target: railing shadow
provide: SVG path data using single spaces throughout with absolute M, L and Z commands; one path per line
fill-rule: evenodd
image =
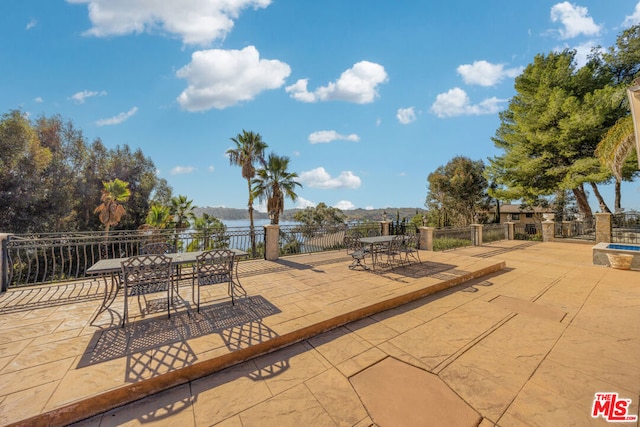
M 402 277 L 407 277 L 415 279 L 430 277 L 445 281 L 450 279 L 468 274 L 468 271 L 456 269 L 457 265 L 427 261 L 395 266 L 376 266 L 376 270 L 369 270 L 376 274 L 397 281 L 402 281 Z
M 87 301 L 100 299 L 104 297 L 104 284 L 94 280 L 88 279 L 83 281 L 34 287 L 13 289 L 0 294 L 0 314 L 4 314 L 29 310 L 47 307 L 58 306 Z
M 234 306 L 226 302 L 201 307 L 200 313 L 187 312 L 181 311 L 169 318 L 163 316 L 130 323 L 123 327 L 113 327 L 95 332 L 76 368 L 82 368 L 127 356 L 127 369 L 125 381 L 134 382 L 193 364 L 197 361 L 197 357 L 187 340 L 211 334 L 219 334 L 230 352 L 272 339 L 278 335 L 263 324 L 263 318 L 282 312 L 260 295 L 239 299 Z

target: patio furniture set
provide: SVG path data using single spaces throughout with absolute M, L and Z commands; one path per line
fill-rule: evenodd
M 412 260 L 416 262 L 421 263 L 418 250 L 418 239 L 415 233 L 403 235 L 368 236 L 364 237 L 356 235 L 346 235 L 344 241 L 348 254 L 352 256 L 353 261 L 349 268 L 353 269 L 360 267 L 364 270 L 371 269 L 375 271 L 378 267 L 389 268 L 393 268 L 410 264 Z M 371 260 L 371 268 L 365 263 L 368 256 Z
M 137 296 L 139 301 L 141 295 L 160 292 L 166 293 L 167 309 L 167 316 L 171 317 L 171 308 L 174 303 L 174 293 L 179 296 L 179 281 L 184 278 L 183 267 L 193 265 L 193 274 L 191 275 L 192 301 L 200 312 L 200 287 L 215 284 L 227 284 L 227 291 L 234 305 L 236 292 L 246 295 L 238 279 L 237 270 L 237 258 L 248 256 L 246 252 L 236 249 L 223 249 L 204 251 L 176 253 L 170 244 L 152 244 L 140 248 L 140 255 L 122 258 L 103 259 L 97 262 L 87 270 L 88 274 L 100 275 L 104 278 L 105 288 L 104 298 L 94 320 L 112 305 L 120 290 L 123 289 L 124 297 L 124 307 L 122 317 L 122 327 L 127 323 L 130 297 Z

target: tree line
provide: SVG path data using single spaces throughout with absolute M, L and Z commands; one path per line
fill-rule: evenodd
M 134 229 L 144 223 L 152 203 L 169 204 L 172 196 L 172 189 L 164 179 L 157 177 L 155 163 L 139 149 L 133 150 L 128 145 L 118 146 L 112 149 L 106 148 L 100 139 L 88 142 L 81 130 L 59 116 L 48 117 L 42 116 L 31 121 L 21 110 L 13 110 L 2 115 L 0 122 L 0 231 L 15 233 L 74 231 L 87 231 L 103 229 L 103 224 L 95 211 L 100 204 L 104 183 L 118 179 L 127 183 L 130 194 L 126 207 L 126 213 L 118 223 L 117 228 Z
M 536 55 L 534 59 L 514 81 L 516 95 L 509 100 L 508 108 L 499 113 L 500 125 L 491 141 L 503 153 L 487 159 L 489 164 L 459 155 L 428 176 L 428 192 L 425 204 L 430 211 L 429 220 L 431 225 L 464 225 L 478 219 L 480 214 L 492 208 L 499 208 L 500 201 L 519 200 L 530 206 L 555 206 L 563 215 L 574 206 L 576 211 L 588 216 L 593 215 L 588 198 L 590 191 L 595 196 L 602 212 L 612 212 L 597 187 L 603 184 L 615 184 L 614 212 L 623 208 L 620 185 L 623 180 L 632 181 L 639 174 L 634 146 L 634 131 L 626 89 L 640 76 L 640 25 L 625 29 L 618 37 L 615 46 L 606 49 L 594 47 L 585 66 L 578 68 L 576 64 L 576 51 L 570 50 Z

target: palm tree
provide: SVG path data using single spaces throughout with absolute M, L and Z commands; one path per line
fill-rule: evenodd
M 194 221 L 194 228 L 197 232 L 193 241 L 188 249 L 189 251 L 194 250 L 208 250 L 216 248 L 223 248 L 228 247 L 228 239 L 225 238 L 226 226 L 216 217 L 203 212 L 201 217 L 197 217 Z M 212 242 L 211 237 L 215 237 Z
M 635 138 L 632 115 L 628 115 L 620 119 L 611 127 L 597 146 L 595 153 L 601 163 L 610 169 L 615 179 L 615 201 L 614 208 L 617 213 L 621 207 L 621 182 L 624 178 L 628 178 L 629 171 L 625 166 L 626 162 L 630 158 L 634 151 L 634 146 Z
M 168 226 L 171 221 L 171 217 L 170 208 L 167 206 L 155 203 L 151 205 L 151 206 L 146 218 L 146 224 L 152 228 L 157 229 L 164 229 Z
M 119 223 L 122 217 L 126 212 L 124 208 L 121 204 L 127 201 L 131 195 L 131 191 L 128 187 L 129 183 L 116 178 L 111 181 L 103 181 L 103 187 L 101 195 L 101 203 L 93 212 L 99 214 L 100 221 L 105 225 L 105 235 L 108 235 L 110 227 Z
M 193 219 L 193 207 L 192 205 L 193 201 L 186 198 L 188 196 L 180 195 L 171 199 L 171 203 L 170 212 L 173 218 L 174 227 L 181 230 L 190 227 L 189 219 Z
M 253 194 L 262 201 L 267 200 L 267 208 L 273 224 L 278 224 L 280 214 L 284 212 L 284 202 L 286 196 L 294 202 L 297 198 L 295 191 L 296 186 L 302 185 L 294 179 L 298 177 L 297 173 L 287 171 L 290 159 L 286 156 L 281 156 L 271 153 L 268 157 L 263 168 L 257 171 L 257 176 L 253 181 Z
M 178 244 L 182 243 L 179 239 L 178 233 L 190 227 L 189 219 L 194 218 L 192 203 L 194 201 L 186 199 L 188 196 L 180 195 L 171 199 L 170 213 L 171 213 L 174 230 L 174 248 L 179 249 Z
M 243 130 L 243 133 L 231 139 L 236 145 L 236 147 L 228 150 L 226 152 L 229 157 L 230 163 L 232 165 L 240 166 L 242 171 L 242 177 L 247 180 L 249 197 L 248 202 L 248 208 L 250 223 L 250 236 L 251 240 L 252 256 L 255 257 L 256 251 L 255 231 L 254 230 L 253 205 L 254 197 L 251 186 L 251 182 L 255 175 L 255 166 L 257 162 L 264 164 L 264 151 L 268 146 L 262 139 L 260 134 Z

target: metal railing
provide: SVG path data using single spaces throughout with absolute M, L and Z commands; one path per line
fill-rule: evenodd
M 591 240 L 595 241 L 595 217 L 590 217 L 583 220 L 561 221 L 556 221 L 554 225 L 554 238 L 567 238 L 587 240 Z
M 325 227 L 302 225 L 292 225 L 280 226 L 279 252 L 282 255 L 319 252 L 344 248 L 344 236 L 348 226 L 340 225 Z
M 475 235 L 473 227 L 462 227 L 458 228 L 438 228 L 433 231 L 433 250 L 436 251 L 457 248 L 457 247 L 470 246 L 474 244 L 475 239 Z
M 143 244 L 165 242 L 172 244 L 178 252 L 187 252 L 220 248 L 236 248 L 251 253 L 251 235 L 248 227 L 227 228 L 222 227 L 205 230 L 143 230 L 113 231 L 106 235 L 102 232 L 49 233 L 10 235 L 3 243 L 3 265 L 4 276 L 2 282 L 3 291 L 7 288 L 74 280 L 86 277 L 85 271 L 99 259 L 117 258 L 138 255 Z M 257 248 L 264 246 L 264 229 L 256 226 L 254 234 Z M 259 257 L 263 253 L 258 250 L 254 256 Z
M 630 212 L 626 213 L 619 213 L 612 216 L 612 242 L 617 243 L 627 243 L 636 244 L 640 243 L 640 213 L 636 212 Z
M 508 239 L 508 224 L 483 224 L 482 239 L 483 243 L 488 243 Z
M 542 241 L 542 225 L 539 221 L 535 223 L 518 223 L 514 224 L 514 240 L 525 240 Z

